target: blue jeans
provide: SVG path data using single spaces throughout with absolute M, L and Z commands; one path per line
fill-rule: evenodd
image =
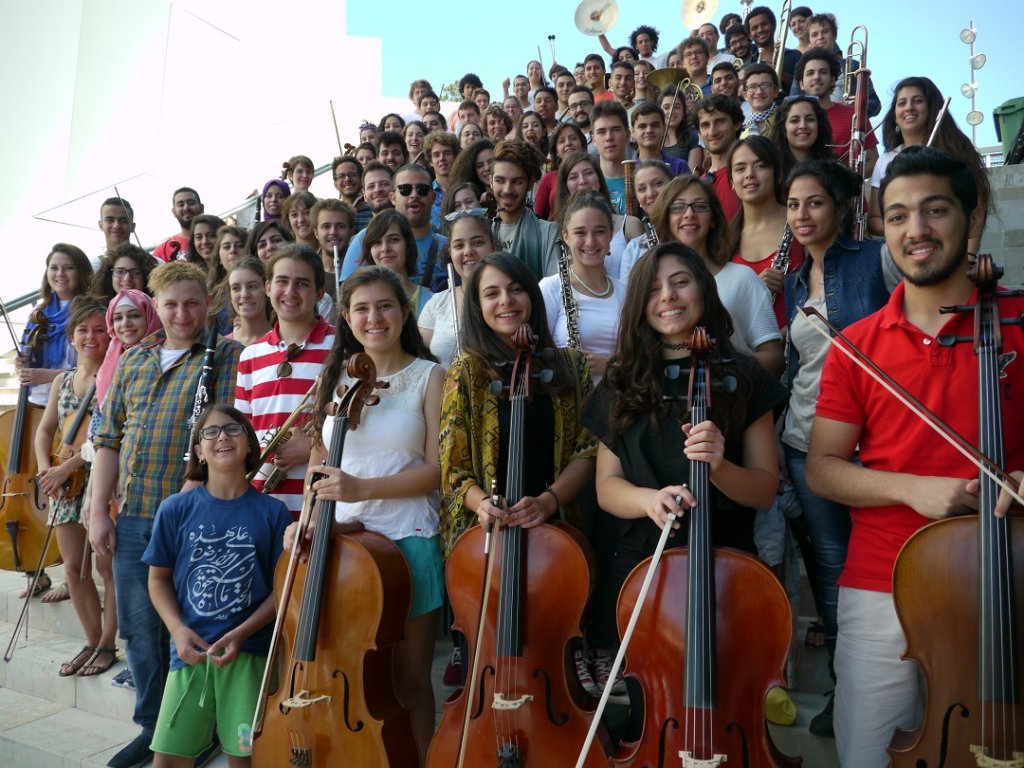
M 809 532 L 811 548 L 813 552 L 815 581 L 812 585 L 822 615 L 826 644 L 830 660 L 830 674 L 836 645 L 838 589 L 837 582 L 845 562 L 851 527 L 849 508 L 841 504 L 820 498 L 809 489 L 806 480 L 807 454 L 788 445 L 784 445 L 787 467 Z
M 124 641 L 128 663 L 136 688 L 136 705 L 132 720 L 144 730 L 152 733 L 155 727 L 169 665 L 169 637 L 161 620 L 151 601 L 148 590 L 149 567 L 141 560 L 152 536 L 153 520 L 119 515 L 116 523 L 117 545 L 113 560 L 119 634 Z

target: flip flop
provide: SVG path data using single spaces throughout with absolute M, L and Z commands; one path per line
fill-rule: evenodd
M 51 588 L 52 582 L 48 574 L 42 573 L 36 582 L 35 588 L 31 596 L 36 597 L 41 593 Z M 32 574 L 28 579 L 28 583 L 26 587 L 19 595 L 19 599 L 25 599 L 28 595 L 29 590 L 32 585 Z
M 96 648 L 94 653 L 83 667 L 77 673 L 79 677 L 87 677 L 99 675 L 109 670 L 117 660 L 117 647 L 109 647 L 107 648 Z M 102 657 L 106 657 L 106 664 L 101 664 L 96 661 Z
M 60 585 L 51 589 L 41 598 L 41 602 L 46 603 L 55 603 L 70 599 L 69 589 L 66 582 L 62 582 Z
M 72 660 L 63 664 L 58 673 L 60 677 L 67 677 L 76 675 L 87 664 L 94 658 L 97 650 L 96 647 L 85 645 L 82 649 Z

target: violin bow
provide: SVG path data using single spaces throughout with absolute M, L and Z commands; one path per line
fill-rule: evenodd
M 675 514 L 670 512 L 654 552 L 621 642 L 610 671 L 598 705 L 592 716 L 590 727 L 576 764 L 576 768 L 583 768 L 594 740 L 604 712 L 610 697 L 613 685 L 620 669 L 651 584 L 676 518 Z M 676 500 L 679 505 L 682 500 L 677 495 Z
M 834 326 L 814 307 L 801 307 L 800 311 L 809 319 L 813 317 L 818 319 L 820 323 L 809 322 L 810 326 L 839 350 L 934 431 L 1005 491 L 1019 504 L 1024 505 L 1024 500 L 1017 488 L 1017 482 L 1007 471 L 976 448 L 965 438 L 951 428 L 936 414 L 881 369 Z

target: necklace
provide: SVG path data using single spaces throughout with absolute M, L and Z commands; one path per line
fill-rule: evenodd
M 662 342 L 662 348 L 672 351 L 680 351 L 684 350 L 689 349 L 689 345 L 686 343 L 682 343 L 674 344 Z
M 605 272 L 605 279 L 606 285 L 603 291 L 597 291 L 584 281 L 582 277 L 573 269 L 571 269 L 572 275 L 583 287 L 595 297 L 599 298 L 603 298 L 609 295 L 612 289 L 612 283 Z

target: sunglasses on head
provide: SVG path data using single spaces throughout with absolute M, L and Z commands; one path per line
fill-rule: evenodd
M 406 197 L 410 196 L 415 189 L 416 196 L 425 197 L 431 192 L 431 185 L 424 183 L 411 184 L 407 183 L 405 184 L 398 184 L 396 188 L 401 196 Z
M 487 209 L 479 207 L 475 207 L 454 211 L 444 216 L 446 221 L 452 223 L 462 218 L 467 216 L 484 220 L 487 220 Z

